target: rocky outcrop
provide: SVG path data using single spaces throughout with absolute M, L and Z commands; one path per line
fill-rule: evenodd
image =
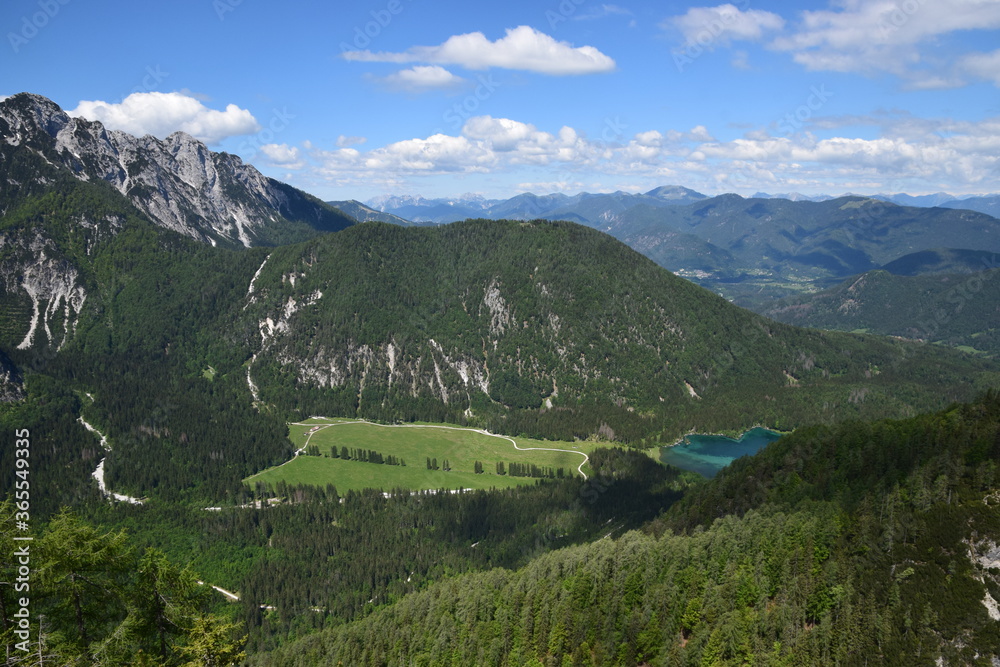
M 28 327 L 16 345 L 18 350 L 26 350 L 35 346 L 44 347 L 49 345 L 59 349 L 67 342 L 75 331 L 87 294 L 77 269 L 57 253 L 51 241 L 37 234 L 31 237 L 2 234 L 0 238 L 0 250 L 5 258 L 0 263 L 0 280 L 7 295 L 30 299 Z
M 35 152 L 54 165 L 67 168 L 79 180 L 108 182 L 158 225 L 210 244 L 265 245 L 278 236 L 286 240 L 293 222 L 304 239 L 308 230 L 335 231 L 354 223 L 351 218 L 303 192 L 267 177 L 234 155 L 213 152 L 192 137 L 179 131 L 162 140 L 150 136 L 136 137 L 124 132 L 106 129 L 101 123 L 71 117 L 45 97 L 23 93 L 0 102 L 0 151 L 20 146 Z

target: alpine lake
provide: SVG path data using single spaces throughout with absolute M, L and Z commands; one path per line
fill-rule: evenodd
M 763 428 L 757 427 L 743 433 L 738 440 L 726 436 L 695 434 L 686 436 L 677 444 L 660 448 L 660 461 L 685 470 L 696 472 L 708 478 L 712 478 L 723 468 L 739 457 L 754 454 L 770 443 L 780 438 L 783 434 Z

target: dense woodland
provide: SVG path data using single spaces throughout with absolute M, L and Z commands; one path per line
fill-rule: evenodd
M 9 175 L 46 186 L 0 187 L 4 203 L 0 225 L 0 361 L 6 373 L 0 428 L 31 432 L 31 516 L 36 542 L 43 664 L 191 664 L 232 663 L 245 650 L 256 664 L 467 664 L 470 655 L 488 664 L 862 664 L 866 658 L 889 664 L 965 663 L 1000 653 L 983 599 L 1000 597 L 993 571 L 970 560 L 970 548 L 990 554 L 1000 535 L 994 516 L 1000 413 L 997 395 L 915 418 L 1000 383 L 996 363 L 929 346 L 788 327 L 748 313 L 660 269 L 606 236 L 568 223 L 471 221 L 433 230 L 366 224 L 312 241 L 270 250 L 237 251 L 200 245 L 154 226 L 106 184 L 80 181 L 24 151 L 4 154 Z M 520 436 L 601 439 L 633 448 L 597 450 L 592 479 L 550 479 L 506 491 L 415 495 L 399 490 L 341 494 L 328 488 L 249 488 L 241 480 L 292 455 L 285 422 L 315 413 L 390 421 L 449 421 Z M 660 465 L 638 449 L 690 430 L 730 431 L 758 424 L 799 431 L 705 483 Z M 18 281 L 29 275 L 87 292 L 79 312 L 63 306 L 39 328 L 31 347 L 19 350 L 36 307 Z M 143 505 L 113 504 L 101 498 L 91 474 L 104 456 L 109 487 L 147 500 Z M 10 646 L 14 591 L 0 584 L 6 643 Z M 467 387 L 458 369 L 490 371 L 487 391 Z M 11 581 L 10 521 L 3 520 L 3 581 Z M 200 579 L 240 593 L 233 604 L 193 582 Z M 403 376 L 383 372 L 391 342 Z M 14 469 L 12 448 L 2 448 L 0 467 Z M 107 435 L 110 453 L 80 419 Z M 10 495 L 14 478 L 3 474 L 0 493 Z M 248 376 L 259 386 L 260 400 L 252 399 Z
M 157 549 L 136 549 L 125 532 L 100 530 L 69 511 L 59 512 L 33 542 L 16 542 L 6 527 L 13 524 L 15 505 L 7 500 L 0 507 L 0 514 L 5 530 L 0 533 L 0 575 L 5 580 L 0 592 L 0 640 L 7 665 L 154 665 L 187 667 L 236 664 L 245 657 L 239 626 L 223 615 L 210 614 L 212 593 L 190 568 L 178 566 Z M 29 600 L 29 632 L 19 635 L 21 600 Z M 31 565 L 28 577 L 17 574 L 25 552 Z
M 619 450 L 599 450 L 592 458 L 596 476 L 586 482 L 577 479 L 541 480 L 532 486 L 490 491 L 415 494 L 399 489 L 387 498 L 377 491 L 339 495 L 335 488 L 295 487 L 260 488 L 253 501 L 276 497 L 286 501 L 262 510 L 233 508 L 217 512 L 182 510 L 172 505 L 98 507 L 92 520 L 122 526 L 157 545 L 181 563 L 194 559 L 201 575 L 241 594 L 241 607 L 253 650 L 272 647 L 293 637 L 363 616 L 433 582 L 462 572 L 521 567 L 539 554 L 639 527 L 677 499 L 696 476 L 661 466 L 642 453 Z M 261 605 L 275 608 L 262 612 Z
M 265 401 L 303 416 L 331 411 L 382 421 L 430 420 L 484 426 L 493 432 L 570 440 L 598 435 L 641 446 L 680 435 L 693 428 L 716 431 L 761 423 L 782 430 L 830 419 L 873 418 L 941 407 L 942 399 L 967 400 L 997 379 L 992 367 L 953 352 L 876 337 L 807 330 L 784 326 L 732 306 L 723 299 L 670 274 L 606 235 L 572 223 L 471 220 L 438 228 L 405 229 L 381 223 L 368 223 L 303 244 L 274 249 L 255 284 L 255 301 L 247 310 L 274 325 L 251 370 Z M 482 392 L 474 379 L 479 369 L 488 380 L 488 391 Z
M 354 623 L 313 635 L 268 655 L 253 656 L 251 665 L 378 664 L 608 665 L 877 664 L 895 665 L 988 664 L 1000 651 L 1000 624 L 990 619 L 984 600 L 1000 596 L 995 553 L 1000 524 L 997 518 L 1000 446 L 1000 395 L 994 393 L 973 404 L 907 420 L 803 429 L 724 470 L 712 481 L 695 488 L 642 531 L 544 554 L 517 571 L 498 569 L 443 581 Z
M 995 253 L 973 265 L 974 272 L 924 275 L 894 275 L 886 271 L 873 271 L 854 277 L 835 287 L 814 294 L 781 300 L 761 312 L 777 320 L 794 325 L 849 331 L 863 329 L 873 333 L 916 339 L 981 352 L 995 357 L 1000 351 L 1000 332 L 997 327 L 1000 304 L 1000 272 Z

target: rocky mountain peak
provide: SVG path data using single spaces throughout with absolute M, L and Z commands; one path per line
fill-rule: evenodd
M 309 195 L 265 176 L 236 156 L 211 151 L 205 144 L 183 132 L 175 132 L 162 140 L 150 135 L 136 137 L 123 131 L 107 130 L 102 123 L 69 116 L 53 102 L 39 95 L 21 93 L 0 102 L 0 148 L 32 150 L 50 163 L 67 169 L 79 180 L 108 182 L 157 224 L 203 242 L 246 246 L 273 244 L 273 239 L 294 240 L 311 236 L 320 231 L 335 231 L 351 225 L 355 221 Z

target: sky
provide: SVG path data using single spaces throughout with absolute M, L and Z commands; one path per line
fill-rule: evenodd
M 805 194 L 950 193 L 956 195 L 1000 192 L 1000 0 L 847 0 L 794 2 L 757 0 L 701 4 L 621 0 L 619 5 L 577 0 L 510 0 L 482 3 L 424 0 L 335 1 L 185 0 L 157 3 L 90 0 L 5 0 L 0 7 L 0 97 L 27 91 L 49 97 L 69 113 L 138 135 L 185 131 L 218 150 L 236 154 L 265 173 L 327 200 L 366 199 L 385 194 L 454 197 L 471 193 L 502 199 L 520 193 L 643 192 L 662 185 L 681 185 L 708 194 L 801 193 Z

